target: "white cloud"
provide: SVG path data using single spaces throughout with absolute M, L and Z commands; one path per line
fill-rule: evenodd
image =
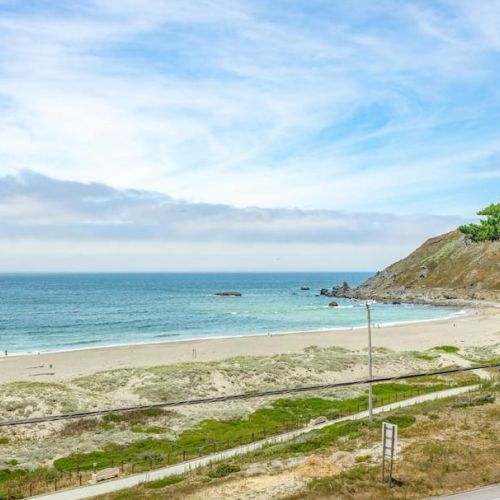
M 88 184 L 56 180 L 26 170 L 20 175 L 0 178 L 0 226 L 4 239 L 37 238 L 41 240 L 124 241 L 161 241 L 203 243 L 224 242 L 254 244 L 269 244 L 306 243 L 312 245 L 330 244 L 349 245 L 353 244 L 368 245 L 387 243 L 397 240 L 419 242 L 422 238 L 454 227 L 463 220 L 456 217 L 429 216 L 423 215 L 403 216 L 375 213 L 350 213 L 328 210 L 270 209 L 253 207 L 239 208 L 226 205 L 198 204 L 177 200 L 156 192 L 132 190 L 120 190 L 101 184 Z
M 0 17 L 0 74 L 0 173 L 14 173 L 25 167 L 51 176 L 86 182 L 97 181 L 121 188 L 130 187 L 153 189 L 192 201 L 273 207 L 294 206 L 305 208 L 424 211 L 444 208 L 427 201 L 437 190 L 465 186 L 470 181 L 471 167 L 498 153 L 500 141 L 492 122 L 500 102 L 495 90 L 498 59 L 493 65 L 491 52 L 498 48 L 493 27 L 499 11 L 496 0 L 478 8 L 475 2 L 409 3 L 386 1 L 376 6 L 359 1 L 348 5 L 312 2 L 311 13 L 297 11 L 284 4 L 225 0 L 177 1 L 104 0 L 91 2 L 54 3 L 54 10 L 7 12 Z M 486 98 L 465 96 L 465 91 L 484 84 L 492 94 Z M 462 199 L 450 200 L 447 212 L 466 213 Z M 495 181 L 498 168 L 494 165 L 476 177 Z M 469 120 L 471 133 L 453 132 Z

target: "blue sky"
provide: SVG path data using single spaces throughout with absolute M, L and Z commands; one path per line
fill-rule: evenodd
M 435 1 L 365 0 L 336 1 L 154 0 L 20 1 L 0 0 L 0 223 L 5 235 L 0 240 L 1 270 L 79 270 L 130 269 L 130 256 L 147 256 L 147 270 L 231 269 L 376 269 L 400 257 L 425 238 L 473 218 L 476 210 L 500 198 L 500 1 L 452 0 Z M 89 217 L 88 197 L 94 198 L 95 187 L 124 202 Z M 147 208 L 148 217 L 160 230 L 145 230 L 132 189 L 156 201 Z M 189 209 L 184 231 L 172 230 L 176 213 L 160 209 L 167 201 Z M 213 253 L 210 262 L 199 261 L 200 247 Z M 206 233 L 194 229 L 207 222 L 207 213 L 212 217 Z M 267 214 L 265 229 L 258 215 Z M 394 238 L 386 237 L 391 223 Z

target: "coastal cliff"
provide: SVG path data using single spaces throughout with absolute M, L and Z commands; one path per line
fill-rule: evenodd
M 350 288 L 345 284 L 333 290 L 333 296 L 360 299 L 372 299 L 388 302 L 409 302 L 439 304 L 500 303 L 500 241 L 483 241 L 475 242 L 457 230 L 430 239 L 405 258 L 391 265 L 355 288 Z

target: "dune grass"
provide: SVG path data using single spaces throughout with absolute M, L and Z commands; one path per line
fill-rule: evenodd
M 442 352 L 447 353 L 455 353 L 459 352 L 460 348 L 455 346 L 449 345 L 440 345 L 442 346 L 437 346 L 433 348 L 433 350 Z

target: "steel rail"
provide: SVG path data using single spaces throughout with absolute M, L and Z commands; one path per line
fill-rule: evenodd
M 356 385 L 363 385 L 371 383 L 377 383 L 416 378 L 426 376 L 440 375 L 477 370 L 479 369 L 500 368 L 500 363 L 491 363 L 466 367 L 442 369 L 408 374 L 369 378 L 359 380 L 280 389 L 257 392 L 249 392 L 231 395 L 166 402 L 98 410 L 53 415 L 23 419 L 0 421 L 0 427 L 4 427 L 33 424 L 63 420 L 101 416 L 113 413 L 121 413 L 171 407 L 205 404 L 247 399 L 282 395 L 353 386 Z

